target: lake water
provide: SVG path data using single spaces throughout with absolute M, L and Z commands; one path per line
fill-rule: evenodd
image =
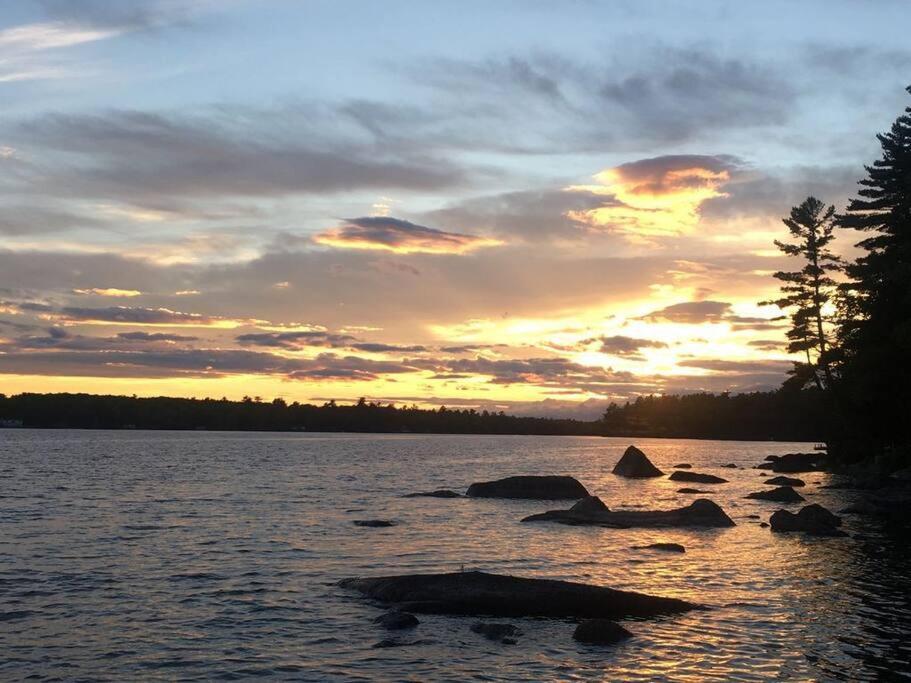
M 764 488 L 754 465 L 768 455 L 809 449 L 807 444 L 639 439 L 636 443 L 663 469 L 682 461 L 732 481 L 716 487 L 658 480 L 626 481 L 609 473 L 629 439 L 573 437 L 266 434 L 240 433 L 0 430 L 0 680 L 232 680 L 245 677 L 322 681 L 608 680 L 863 680 L 911 675 L 911 582 L 906 544 L 860 518 L 846 518 L 847 530 L 864 538 L 817 539 L 773 534 L 758 524 L 781 505 L 743 499 L 746 493 Z M 341 577 L 458 570 L 462 568 L 566 579 L 693 600 L 712 608 L 667 618 L 623 622 L 636 637 L 609 649 L 573 642 L 571 622 L 513 619 L 524 633 L 513 646 L 489 642 L 468 630 L 474 618 L 421 615 L 418 628 L 397 637 L 424 643 L 386 650 L 371 647 L 391 635 L 370 622 L 382 609 L 333 585 Z M 693 499 L 676 491 L 681 485 L 718 490 L 712 496 L 738 524 L 735 528 L 716 530 L 624 530 L 518 523 L 525 515 L 569 504 L 528 501 L 402 498 L 404 493 L 442 487 L 461 490 L 474 481 L 526 473 L 572 474 L 613 508 L 672 508 Z M 852 492 L 817 489 L 827 475 L 810 474 L 804 496 L 836 511 L 851 501 Z M 630 549 L 657 540 L 683 543 L 686 555 Z M 353 519 L 392 518 L 400 524 L 387 530 L 355 527 Z M 745 469 L 722 469 L 730 461 Z

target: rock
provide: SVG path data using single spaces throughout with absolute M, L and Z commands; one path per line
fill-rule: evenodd
M 769 524 L 765 522 L 762 522 L 758 525 L 762 528 L 767 528 L 770 526 Z
M 371 520 L 354 520 L 352 524 L 362 527 L 367 527 L 378 528 L 395 526 L 396 522 L 389 520 L 369 519 Z
M 412 614 L 398 610 L 391 610 L 375 618 L 373 622 L 389 630 L 398 630 L 416 627 L 421 622 Z
M 520 630 L 512 624 L 506 623 L 494 623 L 476 622 L 469 628 L 473 632 L 482 635 L 488 639 L 496 641 L 504 642 L 508 639 L 512 639 L 512 645 L 516 642 L 513 638 L 521 634 Z
M 513 476 L 494 481 L 473 483 L 467 490 L 467 495 L 471 497 L 556 500 L 563 499 L 580 499 L 590 495 L 583 485 L 574 478 L 569 476 Z
M 719 484 L 728 482 L 728 480 L 718 477 L 714 475 L 683 471 L 676 471 L 671 474 L 669 478 L 675 481 L 682 481 L 698 483 Z
M 680 463 L 673 466 L 674 469 L 691 469 L 692 465 L 688 463 Z
M 801 479 L 782 476 L 778 476 L 765 480 L 764 484 L 779 486 L 801 487 L 805 486 L 805 482 Z
M 744 516 L 746 517 L 744 518 L 753 519 L 759 519 L 760 517 L 759 515 L 755 514 L 749 514 Z
M 825 469 L 825 465 L 827 461 L 827 457 L 825 453 L 793 453 L 780 456 L 767 456 L 766 462 L 757 466 L 760 469 L 768 469 L 780 473 L 792 473 L 821 471 Z
M 513 645 L 517 644 L 517 640 L 513 638 L 510 638 L 506 637 L 508 638 L 503 638 L 500 642 L 505 645 Z
M 721 466 L 723 468 L 736 469 L 739 467 L 735 464 L 733 463 L 729 463 Z
M 598 496 L 589 496 L 574 504 L 570 509 L 570 511 L 580 514 L 590 514 L 609 511 L 609 509 Z
M 659 542 L 642 546 L 634 546 L 633 549 L 649 549 L 680 553 L 686 553 L 685 546 L 675 543 Z
M 616 475 L 632 478 L 645 478 L 663 476 L 663 472 L 653 465 L 644 453 L 636 447 L 631 445 L 626 450 L 611 472 Z
M 397 604 L 401 609 L 418 613 L 469 615 L 486 615 L 504 617 L 605 618 L 644 617 L 683 612 L 698 608 L 695 604 L 679 599 L 654 596 L 604 587 L 565 581 L 518 577 L 471 571 L 439 574 L 421 574 L 345 579 L 338 584 L 342 587 L 355 590 L 372 599 Z
M 459 498 L 463 495 L 454 491 L 442 489 L 432 491 L 411 493 L 402 496 L 406 498 L 424 497 L 441 498 Z
M 685 488 L 678 489 L 676 493 L 689 494 L 709 494 L 713 493 L 712 491 L 696 489 L 694 488 L 689 488 L 683 487 Z
M 663 527 L 723 527 L 736 526 L 718 505 L 707 499 L 697 499 L 688 506 L 665 511 L 625 510 L 621 511 L 597 510 L 590 512 L 582 512 L 574 509 L 549 511 L 524 518 L 522 522 L 552 521 L 570 525 L 589 525 L 619 528 L 642 527 L 658 528 Z
M 632 637 L 632 633 L 617 623 L 607 619 L 590 619 L 580 623 L 576 628 L 573 634 L 573 640 L 588 644 L 608 645 L 616 643 Z
M 434 644 L 434 641 L 425 639 L 410 641 L 402 641 L 392 638 L 379 641 L 372 646 L 373 648 L 378 649 L 401 647 L 416 645 Z
M 781 486 L 774 489 L 750 493 L 745 498 L 788 503 L 794 503 L 804 501 L 804 498 L 792 488 L 788 486 Z
M 796 514 L 783 510 L 779 510 L 772 514 L 769 521 L 773 532 L 786 532 L 801 531 L 811 535 L 824 536 L 846 536 L 846 534 L 838 528 L 841 524 L 841 519 L 818 504 L 811 504 L 803 508 Z

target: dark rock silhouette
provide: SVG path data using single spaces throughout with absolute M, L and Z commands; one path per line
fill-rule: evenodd
M 370 519 L 372 520 L 354 520 L 353 524 L 360 527 L 381 528 L 394 526 L 398 523 L 389 520 Z
M 397 604 L 401 609 L 426 614 L 485 615 L 506 617 L 595 618 L 645 617 L 683 612 L 697 608 L 696 604 L 674 598 L 668 598 L 567 581 L 527 578 L 471 571 L 439 574 L 421 574 L 345 579 L 338 584 L 342 587 L 355 590 L 372 599 Z
M 524 518 L 522 522 L 552 521 L 569 525 L 589 525 L 619 528 L 644 527 L 656 528 L 667 527 L 727 527 L 736 525 L 718 505 L 707 499 L 698 499 L 686 507 L 663 511 L 611 511 L 607 508 L 595 510 L 594 503 L 587 502 L 587 509 L 555 510 L 549 511 Z
M 570 509 L 570 510 L 579 514 L 593 514 L 603 512 L 609 512 L 609 509 L 598 496 L 589 496 L 574 504 Z
M 670 475 L 669 479 L 676 481 L 681 481 L 698 483 L 719 484 L 728 482 L 728 480 L 713 475 L 686 471 L 675 471 Z
M 781 486 L 774 489 L 750 493 L 745 498 L 788 503 L 800 502 L 806 500 L 790 486 Z
M 506 644 L 514 644 L 516 636 L 521 635 L 521 632 L 514 624 L 504 623 L 475 622 L 469 629 L 473 632 L 483 636 L 488 639 L 505 643 Z
M 389 630 L 398 630 L 417 627 L 416 626 L 421 622 L 412 614 L 398 610 L 391 610 L 375 618 L 373 622 Z
M 782 476 L 777 476 L 768 479 L 762 483 L 766 484 L 780 486 L 801 487 L 805 486 L 805 482 L 801 479 Z
M 569 476 L 554 476 L 514 476 L 494 481 L 473 483 L 467 490 L 468 497 L 480 497 L 522 499 L 540 499 L 544 500 L 579 499 L 590 495 L 583 485 L 574 478 Z
M 685 488 L 678 489 L 676 493 L 689 494 L 709 494 L 713 493 L 710 491 L 684 487 Z
M 410 641 L 403 641 L 393 638 L 384 639 L 374 644 L 372 647 L 376 649 L 403 647 L 415 645 L 420 645 L 433 644 L 434 641 L 425 639 Z
M 656 550 L 679 553 L 685 553 L 686 551 L 684 546 L 676 543 L 659 542 L 646 545 L 632 547 L 636 549 Z
M 434 491 L 420 492 L 406 494 L 402 497 L 409 498 L 421 497 L 444 498 L 459 498 L 463 495 L 454 491 L 443 489 L 439 489 Z
M 644 453 L 636 447 L 631 445 L 626 450 L 621 458 L 613 468 L 612 473 L 616 475 L 632 478 L 645 478 L 663 476 L 663 472 L 653 465 Z
M 693 466 L 689 463 L 680 463 L 673 466 L 674 469 L 691 469 L 692 467 Z
M 817 536 L 846 536 L 847 534 L 838 528 L 841 524 L 841 519 L 818 504 L 811 504 L 803 508 L 796 514 L 783 510 L 779 510 L 772 514 L 769 521 L 773 532 L 791 532 L 798 531 Z
M 739 467 L 735 464 L 733 463 L 729 463 L 721 466 L 723 468 L 736 469 Z
M 617 623 L 607 619 L 590 619 L 580 623 L 576 628 L 573 634 L 574 640 L 587 644 L 610 645 L 632 637 L 632 633 Z
M 767 456 L 766 461 L 756 467 L 759 469 L 766 469 L 781 473 L 794 473 L 824 471 L 828 456 L 824 453 L 793 453 L 780 456 Z

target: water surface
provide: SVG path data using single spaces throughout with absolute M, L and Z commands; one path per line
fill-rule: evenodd
M 818 539 L 773 534 L 758 525 L 781 505 L 742 498 L 763 485 L 754 465 L 767 455 L 809 449 L 807 444 L 640 439 L 636 443 L 664 470 L 681 461 L 732 480 L 717 487 L 658 480 L 630 481 L 609 473 L 630 440 L 581 437 L 358 435 L 0 430 L 0 680 L 231 680 L 247 677 L 321 681 L 336 680 L 643 680 L 870 680 L 911 675 L 908 554 L 905 544 L 859 518 L 846 518 L 847 530 L 864 538 Z M 342 577 L 405 572 L 455 571 L 464 568 L 588 582 L 697 601 L 713 608 L 668 618 L 624 622 L 636 638 L 607 649 L 576 644 L 568 621 L 514 619 L 524 633 L 514 647 L 492 643 L 469 631 L 473 618 L 420 615 L 420 627 L 397 637 L 423 643 L 389 650 L 371 647 L 390 635 L 370 623 L 382 610 L 333 585 Z M 402 498 L 403 493 L 443 487 L 463 490 L 470 482 L 512 474 L 573 474 L 612 508 L 670 508 L 689 503 L 694 497 L 675 492 L 683 485 L 707 489 L 738 525 L 722 530 L 623 530 L 518 523 L 523 516 L 563 505 L 532 501 Z M 819 489 L 827 475 L 808 475 L 804 496 L 836 511 L 852 500 L 852 492 Z M 683 543 L 686 555 L 630 549 L 656 540 Z M 392 518 L 399 526 L 386 529 L 356 528 L 353 519 Z

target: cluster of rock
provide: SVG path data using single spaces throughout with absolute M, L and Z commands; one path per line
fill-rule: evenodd
M 730 527 L 736 525 L 719 506 L 709 499 L 698 499 L 686 507 L 658 511 L 624 510 L 612 511 L 595 495 L 580 501 L 567 510 L 553 510 L 525 517 L 521 522 L 532 522 L 551 521 L 571 525 L 588 525 L 621 528 L 643 527 L 648 528 L 679 527 Z
M 847 534 L 839 528 L 843 521 L 837 516 L 818 504 L 812 504 L 804 507 L 797 514 L 784 510 L 779 510 L 772 514 L 769 521 L 773 532 L 802 532 L 816 536 L 846 536 Z
M 777 473 L 791 473 L 814 472 L 823 471 L 825 467 L 825 460 L 827 456 L 823 453 L 818 452 L 816 453 L 794 453 L 782 455 L 771 455 L 767 457 L 765 462 L 757 466 L 757 469 L 763 469 L 770 470 Z

